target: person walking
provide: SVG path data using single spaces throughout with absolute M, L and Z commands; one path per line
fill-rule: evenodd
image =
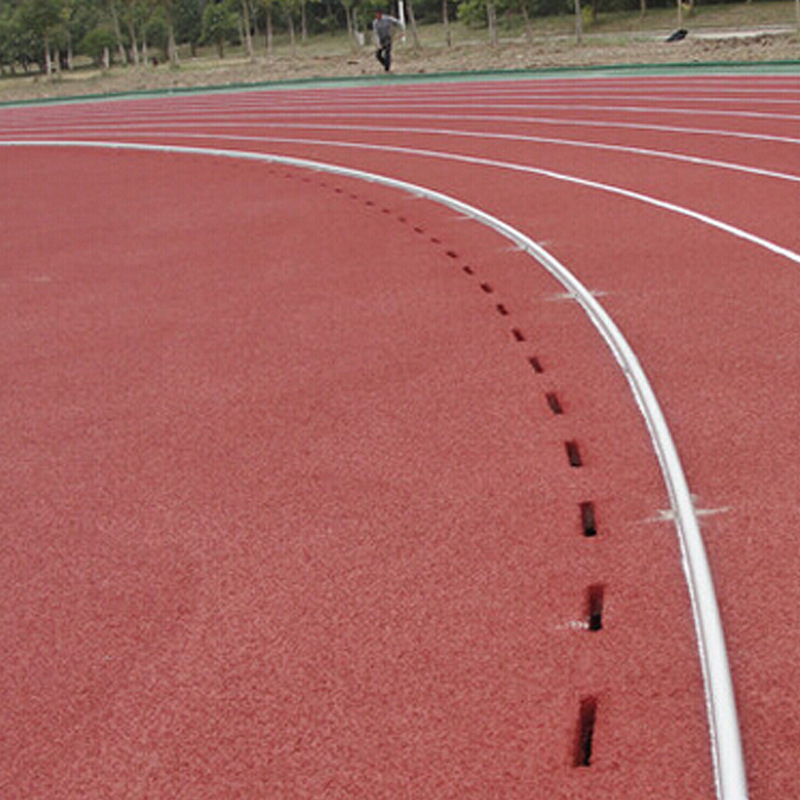
M 391 60 L 392 38 L 396 28 L 404 30 L 405 26 L 401 21 L 380 11 L 376 11 L 375 18 L 373 22 L 373 31 L 377 45 L 376 56 L 377 60 L 383 65 L 385 71 L 389 73 L 391 66 Z

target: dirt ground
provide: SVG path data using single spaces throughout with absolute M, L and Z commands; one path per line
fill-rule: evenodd
M 622 40 L 612 36 L 587 36 L 579 47 L 571 37 L 551 37 L 535 40 L 529 44 L 522 40 L 503 41 L 496 47 L 475 43 L 456 45 L 450 48 L 426 46 L 416 52 L 408 41 L 395 46 L 394 76 L 496 70 L 535 70 L 559 68 L 644 64 L 703 64 L 723 62 L 754 62 L 800 61 L 800 37 L 787 31 L 705 32 L 689 35 L 684 41 L 667 43 L 666 34 Z M 0 102 L 22 100 L 210 86 L 221 86 L 319 78 L 379 77 L 383 74 L 370 46 L 366 46 L 356 53 L 346 52 L 325 56 L 307 56 L 298 48 L 298 56 L 257 56 L 253 62 L 230 58 L 223 60 L 184 60 L 177 69 L 166 65 L 143 67 L 115 68 L 106 73 L 84 70 L 50 79 L 41 76 L 7 77 L 0 80 Z

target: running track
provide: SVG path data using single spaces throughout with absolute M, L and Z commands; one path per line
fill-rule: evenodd
M 3 488 L 2 687 L 0 791 L 4 797 L 537 798 L 739 798 L 716 769 L 698 639 L 671 499 L 647 424 L 615 357 L 578 300 L 530 254 L 448 201 L 460 201 L 536 242 L 587 289 L 619 328 L 646 372 L 677 448 L 710 564 L 726 640 L 750 798 L 795 797 L 800 744 L 796 609 L 800 606 L 798 480 L 800 344 L 800 80 L 795 76 L 604 77 L 295 88 L 0 109 L 3 175 Z M 319 166 L 243 159 L 244 152 L 312 161 Z

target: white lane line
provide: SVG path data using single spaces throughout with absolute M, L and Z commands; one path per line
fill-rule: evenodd
M 526 165 L 440 151 L 386 145 L 277 137 L 267 137 L 213 136 L 208 138 L 254 141 L 260 143 L 308 145 L 337 148 L 372 150 L 448 160 L 532 174 L 620 196 L 689 218 L 741 239 L 800 265 L 800 254 L 790 249 L 738 227 L 692 209 L 648 195 L 616 186 Z M 0 141 L 0 145 L 27 144 L 37 143 L 55 145 L 59 144 L 59 140 L 34 140 L 30 141 Z M 104 143 L 109 147 L 118 146 L 123 147 L 123 143 Z M 153 147 L 179 147 L 172 145 L 153 145 Z M 63 144 L 70 145 L 70 141 L 64 139 Z M 88 141 L 81 144 L 87 145 L 92 143 Z
M 753 141 L 775 142 L 795 145 L 800 144 L 800 138 L 767 133 L 691 127 L 638 122 L 608 121 L 603 120 L 494 114 L 403 113 L 391 111 L 379 112 L 370 110 L 356 111 L 341 111 L 334 107 L 331 111 L 321 111 L 316 105 L 314 111 L 304 112 L 302 119 L 336 118 L 375 119 L 421 120 L 471 122 L 494 122 L 518 124 L 627 130 L 742 139 Z M 209 110 L 209 117 L 201 118 L 185 109 L 168 114 L 160 112 L 150 115 L 136 114 L 136 122 L 119 123 L 119 115 L 111 118 L 115 125 L 109 126 L 98 121 L 101 115 L 83 115 L 87 122 L 73 116 L 68 121 L 47 119 L 47 123 L 37 127 L 34 120 L 15 120 L 0 135 L 16 136 L 64 134 L 68 130 L 120 130 L 122 125 L 141 127 L 152 124 L 176 128 L 187 127 L 228 128 L 256 123 L 273 124 L 272 120 L 288 116 L 295 117 L 297 112 L 279 107 L 253 111 L 225 113 L 223 122 L 219 120 L 220 109 Z
M 569 112 L 581 111 L 604 112 L 621 112 L 633 114 L 710 116 L 738 119 L 760 119 L 795 122 L 800 120 L 800 115 L 742 109 L 731 110 L 696 107 L 680 108 L 657 106 L 621 105 L 598 105 L 591 103 L 540 102 L 534 98 L 526 102 L 483 102 L 479 96 L 469 95 L 469 102 L 462 102 L 460 96 L 453 100 L 445 100 L 427 94 L 407 98 L 417 110 L 434 106 L 439 113 L 462 110 L 481 111 L 518 111 L 535 112 L 541 110 Z M 345 103 L 299 98 L 294 94 L 287 102 L 275 102 L 269 96 L 269 108 L 253 107 L 250 103 L 220 109 L 218 103 L 181 103 L 180 107 L 163 108 L 163 104 L 155 104 L 128 106 L 129 113 L 135 113 L 138 119 L 145 119 L 164 114 L 174 115 L 185 114 L 194 118 L 199 110 L 225 114 L 226 118 L 249 113 L 260 113 L 339 115 L 355 113 L 359 105 L 368 102 L 373 115 L 385 107 L 388 113 L 396 107 L 398 97 L 381 94 L 364 96 L 354 96 Z M 77 107 L 78 112 L 98 118 L 119 117 L 111 107 Z M 60 109 L 68 116 L 76 112 L 72 106 Z M 750 98 L 741 102 L 753 103 Z M 247 110 L 239 110 L 241 105 Z
M 271 154 L 206 148 L 106 142 L 55 141 L 1 142 L 0 146 L 91 148 L 169 154 L 205 155 L 213 157 L 283 164 L 346 176 L 389 187 L 438 203 L 491 228 L 531 256 L 563 285 L 582 307 L 620 364 L 645 421 L 657 456 L 675 517 L 675 525 L 682 554 L 682 563 L 692 604 L 707 707 L 711 749 L 718 800 L 747 800 L 747 786 L 736 705 L 721 620 L 709 564 L 685 474 L 668 425 L 648 379 L 635 354 L 615 323 L 586 287 L 548 252 L 522 232 L 486 212 L 443 193 L 401 180 L 327 163 Z
M 800 175 L 787 173 L 675 152 L 581 140 L 481 131 L 468 131 L 453 129 L 356 125 L 344 125 L 317 123 L 265 123 L 264 128 L 296 128 L 326 131 L 430 135 L 435 136 L 534 143 L 599 150 L 658 158 L 738 172 L 793 182 L 800 182 Z M 262 137 L 242 135 L 222 135 L 195 133 L 187 133 L 183 130 L 177 135 L 166 131 L 155 131 L 133 124 L 121 124 L 112 130 L 82 126 L 71 128 L 70 133 L 91 133 L 94 129 L 107 135 L 122 136 L 137 132 L 148 137 L 164 137 L 178 135 L 185 138 L 208 138 L 243 141 L 264 141 Z M 35 135 L 48 135 L 44 133 Z

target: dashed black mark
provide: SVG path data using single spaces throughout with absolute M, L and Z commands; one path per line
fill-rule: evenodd
M 597 699 L 591 696 L 580 699 L 579 715 L 573 757 L 573 766 L 578 767 L 590 767 L 592 762 L 594 739 L 597 715 Z
M 569 465 L 574 468 L 578 468 L 583 466 L 583 461 L 578 444 L 573 439 L 564 443 Z
M 499 302 L 496 306 L 496 311 L 503 316 L 508 316 L 509 312 L 505 305 Z
M 603 618 L 605 591 L 604 585 L 600 584 L 596 584 L 588 587 L 586 591 L 586 601 L 587 627 L 590 632 L 597 632 L 603 630 Z
M 592 538 L 597 536 L 597 526 L 595 514 L 595 507 L 593 502 L 588 501 L 580 503 L 580 513 L 583 536 L 587 538 Z
M 554 415 L 562 415 L 564 412 L 563 407 L 558 396 L 555 392 L 549 392 L 545 395 L 548 406 Z
M 517 342 L 523 342 L 527 340 L 524 334 L 520 329 L 515 327 L 516 328 L 512 328 L 512 335 Z

